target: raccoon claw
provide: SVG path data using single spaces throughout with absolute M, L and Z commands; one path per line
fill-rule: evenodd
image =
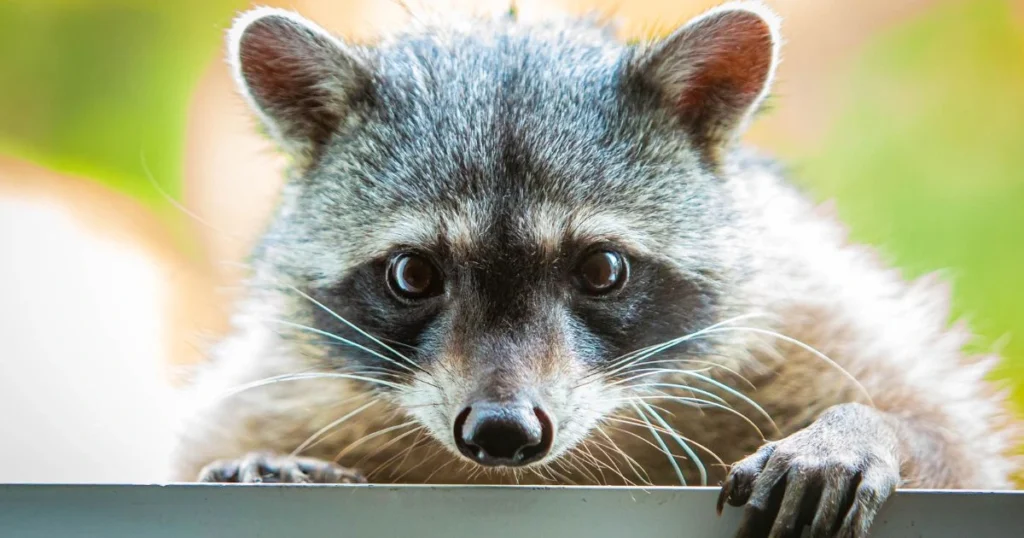
M 726 481 L 723 485 L 716 506 L 717 513 L 721 515 L 725 502 L 734 507 L 743 506 L 749 499 L 752 492 L 754 482 L 763 469 L 774 451 L 776 443 L 770 443 L 765 445 L 754 454 L 746 458 L 732 467 Z
M 238 459 L 218 460 L 208 465 L 201 470 L 197 481 L 211 483 L 315 483 L 328 484 L 351 483 L 365 483 L 366 479 L 359 473 L 330 462 L 312 458 L 289 456 L 282 456 L 266 453 L 250 453 Z
M 735 506 L 746 505 L 736 538 L 799 538 L 808 525 L 811 538 L 865 538 L 878 510 L 895 489 L 900 480 L 898 460 L 892 452 L 892 432 L 871 417 L 864 416 L 862 409 L 845 409 L 840 405 L 810 427 L 778 442 L 766 444 L 754 454 L 734 465 L 721 490 L 717 507 L 720 514 L 725 503 Z M 850 432 L 864 433 L 866 425 L 872 435 L 851 439 Z

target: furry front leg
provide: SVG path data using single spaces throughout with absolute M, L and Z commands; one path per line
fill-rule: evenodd
M 280 456 L 269 453 L 249 453 L 242 458 L 216 461 L 208 465 L 200 472 L 199 482 L 254 483 L 366 483 L 365 478 L 359 473 L 333 463 L 313 458 L 290 456 Z
M 734 466 L 722 488 L 717 507 L 720 513 L 725 502 L 735 506 L 746 506 L 737 536 L 743 538 L 784 538 L 801 536 L 804 526 L 811 525 L 811 537 L 865 537 L 878 510 L 900 482 L 900 436 L 891 417 L 874 409 L 858 404 L 842 404 L 831 408 L 809 427 L 779 441 L 768 444 Z

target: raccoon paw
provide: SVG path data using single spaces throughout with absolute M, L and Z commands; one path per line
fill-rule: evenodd
M 366 479 L 358 472 L 333 463 L 313 458 L 290 456 L 282 456 L 269 453 L 258 452 L 248 454 L 238 459 L 219 460 L 209 464 L 201 470 L 197 481 L 211 483 L 314 483 L 329 484 L 352 483 L 365 483 Z
M 736 538 L 800 538 L 805 526 L 810 526 L 810 536 L 816 538 L 838 537 L 865 538 L 878 510 L 900 482 L 898 459 L 894 451 L 895 435 L 873 409 L 850 404 L 834 407 L 811 426 L 780 441 L 766 444 L 755 453 L 733 466 L 721 490 L 717 507 L 720 514 L 725 502 L 733 506 L 746 506 Z

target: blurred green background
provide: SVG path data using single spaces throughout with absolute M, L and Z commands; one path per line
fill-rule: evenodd
M 941 268 L 954 280 L 956 317 L 967 317 L 978 334 L 977 350 L 1000 350 L 1006 358 L 999 376 L 1014 383 L 1017 402 L 1024 403 L 1024 290 L 1018 278 L 1024 274 L 1024 40 L 1021 11 L 1005 0 L 935 1 L 879 30 L 840 71 L 842 92 L 831 102 L 835 115 L 812 148 L 780 136 L 772 149 L 785 156 L 799 180 L 822 199 L 835 198 L 856 239 L 879 245 L 910 277 Z M 140 156 L 163 186 L 177 197 L 182 191 L 187 109 L 201 75 L 219 58 L 223 31 L 246 1 L 2 0 L 0 10 L 0 153 L 94 181 L 137 199 L 172 227 L 181 217 L 149 184 Z M 802 106 L 782 96 L 777 102 L 779 109 Z
M 158 206 L 162 202 L 145 178 L 140 166 L 142 151 L 150 169 L 172 193 L 178 191 L 187 101 L 201 71 L 218 52 L 222 31 L 229 25 L 235 11 L 245 6 L 245 2 L 220 0 L 146 1 L 118 0 L 2 0 L 0 10 L 0 151 L 40 162 L 53 169 L 88 176 Z
M 800 179 L 822 198 L 835 198 L 841 215 L 852 225 L 852 238 L 878 245 L 911 277 L 942 269 L 954 284 L 954 317 L 968 320 L 979 337 L 974 346 L 977 351 L 1000 350 L 1005 358 L 1000 376 L 1013 382 L 1017 403 L 1024 404 L 1024 216 L 1024 34 L 1020 12 L 1011 11 L 1011 3 L 1000 0 L 971 0 L 942 3 L 876 37 L 847 76 L 848 97 L 838 121 L 831 127 L 819 154 L 800 156 Z

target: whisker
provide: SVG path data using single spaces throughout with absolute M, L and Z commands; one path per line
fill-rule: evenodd
M 603 469 L 607 469 L 618 477 L 625 484 L 631 486 L 636 486 L 636 483 L 627 478 L 615 462 L 613 457 L 596 441 L 590 441 L 590 444 L 604 455 L 609 460 L 606 462 L 595 455 L 589 446 L 585 445 L 590 459 L 597 467 L 602 476 L 602 480 L 606 480 L 604 474 Z
M 711 325 L 705 328 L 683 336 L 669 340 L 661 344 L 657 344 L 652 346 L 626 354 L 624 359 L 615 360 L 610 364 L 596 371 L 595 374 L 610 377 L 622 369 L 626 368 L 645 358 L 698 336 L 706 334 L 710 331 L 717 329 L 735 322 L 756 317 L 766 317 L 766 315 L 757 313 L 749 313 L 736 316 Z M 634 354 L 641 353 L 642 358 L 638 358 Z M 653 350 L 645 353 L 644 350 Z
M 650 357 L 658 354 L 687 341 L 712 334 L 717 330 L 727 325 L 745 318 L 762 316 L 758 314 L 749 314 L 742 316 L 738 316 L 709 326 L 705 328 L 689 334 L 668 341 L 647 352 L 612 371 L 607 373 L 606 376 L 610 377 L 645 360 Z
M 578 472 L 593 480 L 594 484 L 602 485 L 602 481 L 598 479 L 596 475 L 588 469 L 587 469 L 585 464 L 576 459 L 574 452 L 568 452 L 566 455 L 565 463 L 570 466 Z
M 608 364 L 597 370 L 590 375 L 598 375 L 617 367 L 635 357 L 641 354 L 655 349 L 665 344 L 667 342 L 661 342 L 663 343 L 654 344 L 628 352 L 613 359 Z
M 720 327 L 706 332 L 709 333 L 746 331 L 774 337 L 797 346 L 811 353 L 837 370 L 859 389 L 863 394 L 872 407 L 876 407 L 870 394 L 864 386 L 851 374 L 844 368 L 835 361 L 820 351 L 809 345 L 799 340 L 771 330 L 752 327 Z
M 585 441 L 579 445 L 579 454 L 581 459 L 593 465 L 601 476 L 601 485 L 607 484 L 607 480 L 604 474 L 604 469 L 614 472 L 622 478 L 624 482 L 629 482 L 618 469 L 617 466 L 613 467 L 614 462 L 609 463 L 599 459 L 590 448 L 591 442 Z
M 716 380 L 697 371 L 693 370 L 651 369 L 656 371 L 645 375 L 652 375 L 664 372 L 691 376 L 701 380 L 722 390 L 737 398 L 751 406 L 760 414 L 767 419 L 777 433 L 781 433 L 777 425 L 769 413 L 765 410 L 751 398 L 728 386 Z M 666 386 L 679 388 L 695 393 L 707 395 L 710 393 L 695 389 L 688 385 L 677 385 L 657 383 L 653 384 L 643 384 L 631 386 L 628 388 L 641 388 L 655 386 Z M 715 400 L 725 403 L 725 400 L 716 397 Z M 610 383 L 610 386 L 618 383 Z M 639 373 L 635 378 L 641 376 Z
M 631 368 L 647 359 L 665 351 L 677 345 L 689 340 L 694 339 L 701 335 L 697 333 L 693 333 L 670 341 L 660 345 L 651 350 L 632 358 L 631 360 L 608 372 L 602 372 L 605 377 L 611 378 L 620 373 Z
M 384 343 L 386 341 L 412 349 L 417 350 L 416 346 L 384 338 L 379 338 L 369 333 L 343 317 L 322 303 L 298 288 L 279 279 L 274 279 L 275 283 L 294 292 L 323 310 L 334 318 L 385 349 L 412 366 L 413 371 L 419 371 L 429 376 L 431 374 L 406 356 Z M 225 264 L 245 268 L 249 268 L 244 264 L 240 264 L 236 262 L 222 262 Z M 339 336 L 329 333 L 321 332 L 326 336 L 336 339 L 346 340 Z M 380 357 L 377 353 L 355 344 L 360 348 Z
M 701 486 L 707 486 L 707 472 L 703 463 L 697 455 L 675 430 L 653 409 L 645 402 L 642 401 L 638 404 L 663 427 L 670 431 L 669 435 L 677 442 L 691 460 L 697 466 L 701 479 Z
M 194 211 L 184 205 L 169 194 L 157 181 L 149 169 L 145 156 L 145 152 L 140 150 L 140 164 L 144 174 L 151 185 L 163 199 L 176 209 L 207 228 L 224 236 L 243 246 L 246 242 L 241 236 L 226 231 L 217 227 Z
M 654 404 L 649 404 L 654 408 L 660 412 L 668 415 L 675 418 L 675 414 L 664 407 L 659 406 Z M 657 394 L 667 394 L 663 391 L 656 391 Z
M 728 401 L 715 394 L 705 390 L 686 385 L 662 382 L 655 382 L 635 385 L 628 387 L 631 389 L 637 390 L 641 389 L 663 387 L 684 390 L 710 398 L 724 405 L 729 405 Z
M 416 373 L 416 371 L 409 367 L 353 341 L 326 331 L 305 325 L 275 318 L 264 318 L 263 321 L 274 323 L 286 326 L 327 337 L 331 339 L 361 350 L 366 352 L 374 356 L 404 369 L 412 373 Z
M 397 351 L 380 340 L 338 314 L 328 307 L 296 287 L 286 283 L 280 283 L 311 302 L 322 309 L 336 319 L 392 353 L 399 358 L 405 361 L 414 368 L 427 373 L 420 366 L 410 359 Z
M 687 442 L 696 446 L 706 452 L 717 461 L 724 464 L 717 454 L 709 448 L 699 443 L 688 437 L 682 435 L 677 432 L 673 432 L 667 429 L 654 426 L 654 430 L 662 433 L 678 435 Z M 627 425 L 647 428 L 646 424 L 641 420 L 630 417 L 617 416 L 605 417 L 606 420 L 610 420 L 614 422 L 620 422 Z M 618 431 L 632 436 L 652 447 L 657 449 L 658 447 L 650 441 L 627 429 L 609 425 L 607 426 Z
M 699 443 L 688 437 L 682 435 L 677 433 L 683 439 L 704 451 L 718 462 L 721 466 L 728 467 L 728 465 L 712 450 L 704 445 Z M 641 427 L 647 427 L 641 420 L 630 417 L 625 417 L 617 416 L 605 417 L 605 419 L 630 425 Z M 655 444 L 650 441 L 627 429 L 609 425 L 609 427 L 618 431 L 632 436 L 654 448 L 658 448 Z M 660 431 L 666 432 L 668 431 L 655 427 Z
M 322 440 L 326 438 L 325 434 L 337 427 L 352 417 L 364 410 L 379 402 L 379 400 L 373 400 L 368 403 L 350 412 L 320 429 L 309 437 L 295 449 L 291 452 L 291 456 L 296 456 L 300 454 L 305 450 L 319 444 Z
M 370 452 L 352 466 L 352 467 L 357 469 L 362 468 L 362 465 L 370 458 L 378 453 L 382 453 L 389 447 L 404 438 L 415 433 L 423 431 L 423 427 L 421 426 L 415 428 L 396 436 L 380 447 L 374 452 Z
M 636 396 L 621 399 L 624 401 L 630 401 L 635 399 L 644 400 L 650 400 L 666 399 L 685 404 L 689 404 L 696 403 L 705 406 L 721 409 L 735 415 L 740 418 L 757 431 L 762 440 L 766 439 L 761 429 L 749 418 L 731 407 L 708 401 L 695 398 L 684 397 L 666 394 L 656 394 L 658 395 Z
M 707 372 L 712 368 L 702 368 L 698 370 L 689 370 L 681 368 L 639 368 L 633 371 L 633 375 L 610 382 L 607 386 L 612 386 L 624 384 L 636 379 L 640 379 L 658 374 L 663 374 L 667 373 L 680 374 L 687 372 Z M 644 363 L 644 366 L 649 366 L 649 363 Z
M 567 476 L 561 473 L 560 473 L 551 466 L 548 465 L 544 468 L 554 476 L 561 480 L 563 484 L 567 483 L 573 485 L 578 485 L 578 483 Z
M 602 435 L 610 444 L 609 448 L 621 455 L 626 462 L 637 477 L 648 486 L 653 485 L 648 474 L 642 465 L 620 447 L 615 442 L 604 430 L 602 426 L 598 426 L 596 429 L 598 433 Z M 642 440 L 649 442 L 645 439 Z
M 611 425 L 607 425 L 608 428 L 633 437 L 664 454 L 664 452 L 658 445 L 634 432 L 621 427 Z M 673 453 L 667 455 L 673 458 L 680 459 L 686 459 L 683 457 Z M 646 428 L 643 422 L 638 419 L 636 425 Z M 627 424 L 634 425 L 632 422 L 626 422 Z M 655 427 L 655 431 L 660 430 L 660 428 Z
M 647 418 L 634 400 L 629 401 L 637 413 L 647 425 L 652 435 L 662 450 L 668 457 L 668 459 L 676 474 L 682 486 L 686 486 L 687 483 L 681 470 L 668 448 L 661 437 Z
M 285 374 L 266 378 L 239 386 L 226 392 L 221 394 L 220 398 L 227 398 L 248 390 L 259 387 L 274 384 L 281 382 L 312 379 L 342 379 L 360 381 L 382 385 L 398 390 L 406 390 L 406 388 L 400 385 L 382 380 L 369 377 L 351 374 L 316 372 L 318 373 L 298 374 Z
M 420 347 L 396 340 L 383 337 L 379 336 L 377 337 L 381 342 L 386 342 L 392 345 L 401 347 L 406 348 L 414 352 L 420 352 Z
M 647 426 L 642 420 L 616 415 L 614 416 L 605 417 L 606 420 L 617 422 L 634 426 L 645 427 Z M 670 434 L 669 430 L 654 425 L 655 430 L 661 433 Z M 646 442 L 650 445 L 650 440 Z
M 607 443 L 593 437 L 588 441 L 607 458 L 607 464 L 616 475 L 621 478 L 626 485 L 633 486 L 639 486 L 637 483 L 627 477 L 626 474 L 618 464 L 616 460 L 622 460 L 636 476 L 639 481 L 644 485 L 651 486 L 650 478 L 646 476 L 646 472 L 640 464 L 633 458 L 627 454 L 611 440 L 609 436 L 599 426 L 595 429 L 609 442 Z M 596 461 L 600 459 L 595 456 Z
M 552 482 L 556 481 L 553 475 L 550 477 L 545 476 L 542 472 L 548 469 L 544 467 L 530 467 L 526 469 L 533 473 L 544 481 L 547 482 Z
M 698 370 L 675 369 L 667 368 L 642 368 L 633 371 L 633 375 L 629 377 L 623 378 L 607 384 L 609 387 L 621 385 L 637 379 L 641 379 L 647 377 L 651 377 L 657 374 L 664 373 L 683 374 L 692 371 L 698 371 Z M 701 371 L 707 371 L 707 369 L 702 369 Z
M 450 465 L 457 460 L 451 457 L 447 462 L 438 467 L 430 474 L 424 479 L 423 483 L 428 483 L 432 477 L 436 475 L 439 472 L 446 467 Z
M 350 444 L 342 450 L 334 457 L 333 461 L 337 463 L 346 455 L 363 443 L 372 439 L 399 429 L 407 427 L 416 424 L 415 419 L 404 423 L 378 430 L 375 432 L 364 436 Z
M 418 463 L 404 472 L 394 479 L 394 482 L 400 482 L 406 476 L 429 462 L 434 460 L 439 454 L 446 449 L 442 446 L 437 446 L 425 457 Z
M 329 340 L 303 340 L 303 342 L 306 342 L 320 346 L 328 346 L 347 347 L 351 347 L 350 345 L 344 342 L 333 341 Z M 281 333 L 277 333 L 283 337 L 287 337 L 288 335 Z
M 477 466 L 471 470 L 469 474 L 466 479 L 467 482 L 471 482 L 477 478 L 485 473 L 485 468 L 481 466 Z
M 714 379 L 709 376 L 705 376 L 696 372 L 687 372 L 686 375 L 690 375 L 699 379 L 729 393 L 752 407 L 768 421 L 776 432 L 781 434 L 781 431 L 774 420 L 766 410 L 751 398 L 728 386 Z
M 565 473 L 567 478 L 572 479 L 573 471 L 579 472 L 579 470 L 571 461 L 567 456 L 558 460 L 551 462 L 551 465 L 555 465 Z M 584 475 L 584 479 L 586 478 Z
M 681 439 L 685 440 L 686 442 L 695 446 L 699 448 L 715 459 L 718 465 L 722 467 L 728 468 L 730 464 L 727 464 L 712 450 L 706 446 L 697 442 L 690 438 L 677 433 Z
M 407 410 L 432 407 L 436 407 L 442 405 L 442 402 L 433 402 L 429 403 L 409 405 L 402 405 L 402 410 Z
M 667 359 L 645 362 L 643 366 L 651 366 L 661 364 L 687 364 L 689 363 L 706 365 L 710 368 L 719 368 L 735 376 L 747 384 L 753 391 L 758 389 L 751 381 L 734 369 L 728 367 L 721 364 L 710 361 L 687 358 L 680 358 L 678 359 Z M 642 368 L 635 371 L 644 371 Z
M 429 438 L 425 439 L 422 437 L 426 430 L 420 429 L 416 437 L 413 441 L 411 445 L 404 450 L 399 452 L 397 456 L 402 456 L 400 461 L 398 461 L 391 473 L 390 477 L 394 478 L 395 474 L 403 467 L 408 459 L 414 451 L 417 448 L 426 441 L 429 441 Z M 378 468 L 383 468 L 392 461 L 390 459 Z
M 558 461 L 558 466 L 571 475 L 573 471 L 579 475 L 591 481 L 591 484 L 600 484 L 597 480 L 597 475 L 591 475 L 591 472 L 585 472 L 580 466 L 580 460 L 574 457 L 573 451 L 569 451 L 562 455 L 562 456 Z

